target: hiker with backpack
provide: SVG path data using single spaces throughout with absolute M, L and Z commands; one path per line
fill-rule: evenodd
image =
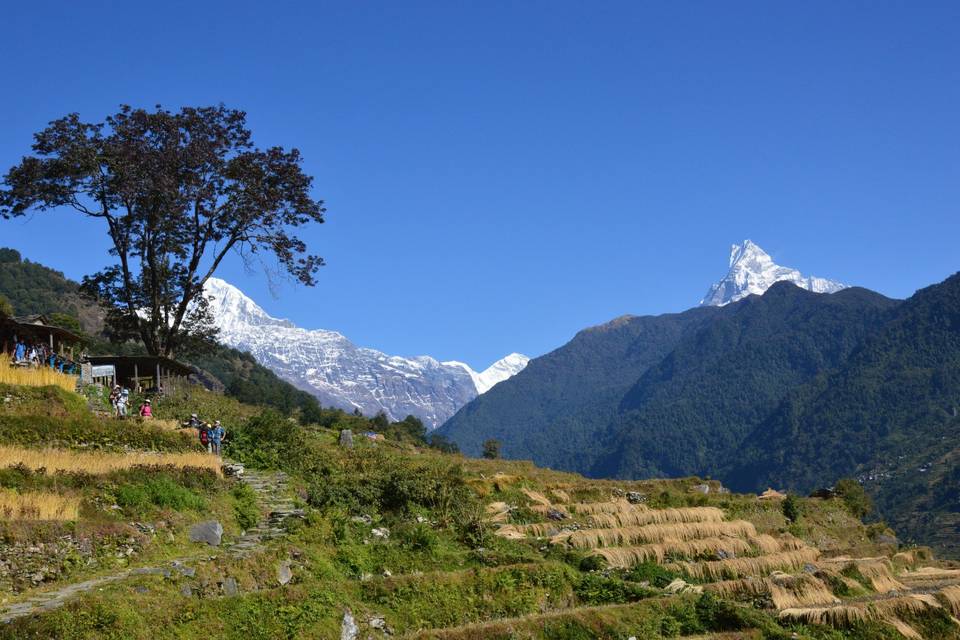
M 199 439 L 202 445 L 206 447 L 208 453 L 212 453 L 211 430 L 212 428 L 209 422 L 204 422 L 199 425 Z

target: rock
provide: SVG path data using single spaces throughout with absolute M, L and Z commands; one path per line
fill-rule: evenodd
M 417 523 L 421 524 L 427 522 L 426 518 L 420 515 L 417 515 L 415 519 Z
M 236 596 L 239 592 L 237 583 L 234 577 L 227 577 L 223 583 L 223 591 L 224 595 L 229 597 Z
M 231 463 L 223 465 L 222 469 L 225 476 L 239 478 L 243 476 L 245 469 L 243 465 L 238 463 Z
M 145 523 L 137 522 L 133 522 L 132 526 L 142 533 L 152 535 L 156 533 L 156 528 L 152 525 Z
M 709 494 L 711 489 L 709 485 L 705 483 L 699 484 L 692 487 L 693 491 L 698 492 L 704 494 Z
M 368 621 L 368 625 L 373 629 L 378 630 L 387 635 L 392 635 L 392 630 L 388 626 L 384 617 L 382 616 L 371 616 Z
M 345 429 L 340 431 L 339 442 L 340 446 L 345 448 L 352 449 L 353 447 L 353 436 L 352 431 L 348 429 Z
M 372 517 L 368 515 L 364 514 L 363 515 L 351 517 L 351 522 L 358 523 L 368 525 L 372 525 Z
M 187 584 L 185 584 L 181 587 L 180 591 L 181 595 L 185 596 L 186 597 L 191 597 L 193 594 L 191 587 Z
M 547 518 L 556 521 L 560 521 L 566 519 L 567 515 L 563 512 L 556 509 L 550 509 L 547 513 Z
M 196 574 L 196 570 L 194 567 L 190 567 L 178 561 L 173 561 L 171 564 L 174 570 L 175 570 L 185 577 L 194 577 Z
M 646 501 L 646 496 L 639 492 L 634 491 L 626 492 L 626 498 L 629 503 L 633 504 L 637 504 L 642 503 Z
M 144 594 L 149 592 L 148 588 L 142 585 L 139 585 L 134 588 L 135 593 Z
M 282 562 L 277 569 L 277 580 L 281 586 L 290 583 L 293 577 L 291 566 L 289 562 Z
M 359 627 L 358 627 L 350 609 L 346 609 L 342 620 L 341 629 L 340 640 L 356 640 L 359 633 Z
M 385 570 L 381 573 L 384 578 L 388 578 L 392 577 L 393 573 L 388 570 L 390 569 L 383 569 Z
M 200 542 L 205 543 L 211 546 L 218 546 L 220 545 L 223 532 L 223 528 L 221 524 L 214 520 L 199 523 L 190 528 L 189 536 L 190 542 Z
M 371 530 L 371 534 L 376 538 L 381 539 L 389 539 L 390 533 L 388 529 L 384 527 L 378 527 L 380 528 L 375 528 Z
M 899 544 L 898 538 L 886 534 L 882 534 L 876 537 L 876 543 L 881 544 L 893 545 L 895 546 Z

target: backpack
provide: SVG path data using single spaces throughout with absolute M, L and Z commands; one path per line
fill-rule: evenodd
M 201 444 L 207 444 L 209 441 L 209 434 L 207 429 L 201 427 L 199 436 Z

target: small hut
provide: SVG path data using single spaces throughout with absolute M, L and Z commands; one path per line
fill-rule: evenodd
M 74 356 L 74 348 L 84 339 L 67 329 L 52 324 L 47 317 L 41 314 L 0 318 L 0 342 L 3 352 L 8 354 L 12 353 L 16 342 L 22 340 L 31 342 L 48 344 L 52 351 L 73 360 Z
M 762 493 L 758 495 L 758 499 L 763 500 L 779 500 L 787 498 L 786 494 L 768 487 L 768 489 Z
M 108 385 L 119 384 L 136 391 L 169 393 L 185 385 L 194 371 L 191 367 L 169 358 L 145 355 L 136 356 L 89 356 L 83 369 L 84 382 L 96 382 Z

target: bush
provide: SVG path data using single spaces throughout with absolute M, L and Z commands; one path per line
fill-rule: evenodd
M 619 578 L 595 573 L 583 575 L 579 583 L 575 585 L 574 591 L 581 605 L 621 604 L 636 601 L 654 595 L 653 591 L 635 583 L 627 582 Z
M 203 497 L 165 477 L 159 477 L 136 484 L 123 485 L 117 489 L 116 498 L 118 505 L 133 512 L 141 512 L 152 506 L 162 508 L 169 508 L 179 511 L 186 510 L 203 511 L 206 507 L 206 502 Z
M 871 512 L 873 508 L 872 502 L 860 483 L 851 478 L 844 478 L 837 482 L 835 488 L 836 493 L 841 497 L 850 513 L 856 517 L 862 518 Z
M 247 530 L 255 526 L 259 521 L 261 516 L 256 493 L 250 486 L 240 483 L 234 487 L 231 493 L 234 499 L 234 511 L 239 525 L 243 530 Z
M 801 512 L 799 501 L 794 494 L 790 494 L 785 498 L 781 504 L 782 513 L 789 523 L 795 523 L 800 516 Z

